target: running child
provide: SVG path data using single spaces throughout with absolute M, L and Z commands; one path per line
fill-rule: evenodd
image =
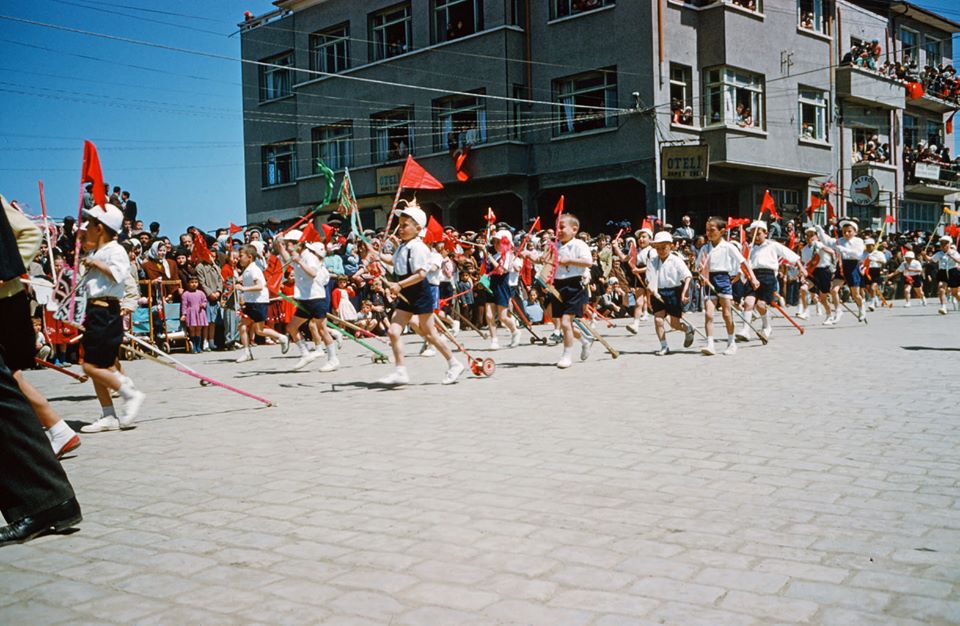
M 665 330 L 665 321 L 669 321 L 670 327 L 685 333 L 684 348 L 690 347 L 694 340 L 694 328 L 682 318 L 684 306 L 689 302 L 689 297 L 692 275 L 683 258 L 673 252 L 674 248 L 673 236 L 668 232 L 662 230 L 654 237 L 653 246 L 657 254 L 649 259 L 646 266 L 646 282 L 653 312 L 656 332 L 661 348 L 655 353 L 659 356 L 669 355 L 670 351 Z
M 267 317 L 270 298 L 263 271 L 256 261 L 259 255 L 257 247 L 249 243 L 241 247 L 238 259 L 238 264 L 241 270 L 240 283 L 236 288 L 242 296 L 243 305 L 240 329 L 240 335 L 243 353 L 235 362 L 242 363 L 254 359 L 251 347 L 253 340 L 252 333 L 279 341 L 283 355 L 289 350 L 290 342 L 288 337 L 263 326 Z
M 854 301 L 858 307 L 857 316 L 860 321 L 866 317 L 865 302 L 861 295 L 861 282 L 860 265 L 865 249 L 864 241 L 857 235 L 858 225 L 850 220 L 841 220 L 839 224 L 842 236 L 838 238 L 834 238 L 827 234 L 821 226 L 816 225 L 817 233 L 823 243 L 836 251 L 839 256 L 838 272 L 835 276 L 831 290 L 835 307 L 834 323 L 838 322 L 841 316 L 839 290 L 842 285 L 846 284 Z
M 931 256 L 931 261 L 937 263 L 938 296 L 940 303 L 939 314 L 947 315 L 946 296 L 948 291 L 952 295 L 954 311 L 958 308 L 958 292 L 960 288 L 960 257 L 951 237 L 944 234 L 939 240 L 940 250 Z
M 903 290 L 905 301 L 905 307 L 911 307 L 911 290 L 917 298 L 921 300 L 923 306 L 926 306 L 926 301 L 923 292 L 923 267 L 913 251 L 909 251 L 904 254 L 903 261 L 895 270 L 884 277 L 888 279 L 899 274 L 903 276 Z
M 745 295 L 743 313 L 748 320 L 755 307 L 762 319 L 761 332 L 766 340 L 773 333 L 769 317 L 769 307 L 773 306 L 778 290 L 777 275 L 782 262 L 797 267 L 802 277 L 805 277 L 805 270 L 798 255 L 787 247 L 768 238 L 767 222 L 760 220 L 754 220 L 748 229 L 754 243 L 750 246 L 749 264 L 759 284 L 759 288 L 749 289 Z M 751 329 L 744 320 L 741 330 L 736 334 L 736 338 L 748 341 L 751 337 Z
M 834 261 L 837 255 L 832 249 L 825 246 L 819 240 L 816 227 L 810 226 L 805 229 L 805 236 L 807 243 L 801 251 L 801 259 L 807 272 L 808 278 L 801 287 L 801 298 L 805 298 L 812 289 L 811 295 L 817 306 L 817 313 L 825 315 L 823 325 L 834 325 L 834 320 L 829 297 L 832 277 L 835 269 Z M 805 308 L 803 314 L 797 316 L 803 319 L 807 319 L 807 313 Z
M 505 229 L 494 234 L 493 242 L 496 252 L 490 259 L 494 266 L 490 273 L 490 289 L 492 293 L 492 299 L 486 303 L 485 311 L 487 323 L 491 336 L 490 350 L 496 350 L 500 348 L 497 336 L 497 320 L 510 332 L 510 338 L 509 348 L 517 347 L 521 340 L 521 331 L 510 313 L 513 290 L 511 280 L 519 275 L 515 266 L 517 259 L 513 249 L 511 233 Z
M 872 311 L 881 306 L 880 301 L 883 271 L 887 259 L 883 251 L 877 248 L 875 239 L 869 237 L 864 239 L 865 251 L 863 256 L 861 272 L 863 286 L 865 290 L 865 297 L 868 301 L 867 307 L 868 311 Z

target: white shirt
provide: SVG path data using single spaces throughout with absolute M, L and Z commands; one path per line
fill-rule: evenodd
M 426 280 L 430 285 L 439 286 L 443 277 L 441 267 L 442 269 L 443 257 L 437 251 L 430 251 L 429 264 L 428 270 L 426 276 Z
M 753 244 L 751 248 L 749 262 L 752 269 L 766 269 L 778 271 L 781 259 L 790 264 L 794 264 L 800 261 L 800 257 L 787 247 L 777 242 L 768 239 L 761 244 Z
M 722 272 L 732 275 L 737 275 L 740 271 L 741 264 L 747 262 L 738 247 L 732 243 L 726 240 L 721 240 L 719 244 L 715 246 L 709 242 L 702 248 L 698 257 L 698 266 L 703 267 L 705 257 L 709 273 Z
M 922 265 L 917 259 L 913 259 L 909 261 L 909 263 L 903 261 L 897 269 L 898 272 L 902 272 L 906 276 L 912 276 L 921 275 L 923 270 Z
M 658 256 L 655 249 L 652 245 L 642 248 L 638 246 L 637 253 L 637 263 L 638 269 L 648 264 L 651 259 Z
M 125 294 L 124 282 L 130 271 L 129 256 L 120 244 L 115 241 L 111 241 L 89 255 L 89 259 L 102 262 L 110 269 L 109 274 L 104 273 L 98 269 L 90 267 L 85 277 L 85 289 L 89 298 L 111 298 L 122 299 Z
M 655 293 L 659 293 L 659 290 L 681 287 L 685 280 L 692 277 L 691 273 L 683 259 L 673 251 L 665 260 L 661 260 L 658 254 L 647 262 L 646 273 L 648 288 Z
M 887 262 L 887 258 L 884 252 L 875 249 L 873 252 L 868 253 L 864 252 L 864 261 L 869 260 L 869 269 L 882 269 Z
M 816 268 L 823 268 L 832 269 L 834 266 L 834 259 L 833 255 L 823 251 L 823 244 L 819 242 L 814 242 L 814 244 L 804 246 L 801 252 L 801 259 L 804 264 L 808 266 L 815 255 L 819 254 L 819 260 Z
M 555 280 L 559 280 L 577 277 L 583 277 L 589 273 L 589 267 L 583 267 L 564 264 L 569 261 L 578 261 L 592 264 L 592 256 L 588 246 L 585 242 L 576 238 L 574 238 L 558 247 L 557 264 L 557 270 L 555 276 Z
M 404 277 L 414 273 L 422 269 L 429 272 L 431 261 L 431 252 L 425 243 L 419 238 L 415 238 L 411 240 L 402 243 L 393 256 L 394 271 L 399 277 Z
M 947 270 L 956 269 L 960 260 L 960 256 L 955 249 L 951 247 L 947 252 L 939 251 L 932 256 L 932 261 L 937 263 L 940 270 Z
M 862 239 L 856 236 L 848 240 L 842 237 L 836 239 L 829 236 L 820 225 L 817 225 L 818 236 L 824 244 L 833 248 L 839 252 L 841 259 L 846 260 L 860 260 L 865 250 L 865 246 Z
M 242 291 L 243 303 L 269 303 L 269 293 L 263 271 L 256 263 L 251 262 L 243 271 L 241 275 L 241 284 L 245 287 L 251 287 L 257 284 L 261 285 L 259 291 Z
M 300 255 L 298 262 L 292 263 L 295 283 L 294 288 L 294 298 L 301 300 L 310 300 L 326 298 L 326 286 L 329 281 L 330 274 L 322 260 L 315 253 L 305 249 Z M 314 271 L 316 275 L 311 277 L 304 268 Z

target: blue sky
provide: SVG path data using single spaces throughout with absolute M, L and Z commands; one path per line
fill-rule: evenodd
M 207 230 L 230 222 L 245 223 L 240 66 L 237 61 L 218 60 L 0 20 L 0 146 L 5 150 L 0 169 L 0 193 L 19 200 L 39 215 L 40 207 L 37 180 L 44 180 L 48 210 L 55 218 L 76 214 L 83 138 L 97 143 L 106 182 L 130 190 L 143 219 L 160 221 L 164 234 L 176 235 L 192 224 Z M 127 0 L 2 0 L 0 14 L 239 58 L 237 26 L 246 10 L 258 15 L 274 9 L 270 0 L 206 0 L 202 2 Z M 955 0 L 921 0 L 917 3 L 960 22 L 960 9 Z

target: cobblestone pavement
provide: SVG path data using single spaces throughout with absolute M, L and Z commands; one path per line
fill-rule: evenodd
M 297 358 L 262 346 L 251 363 L 236 366 L 225 352 L 183 358 L 202 371 L 279 402 L 271 409 L 143 360 L 127 365 L 132 377 L 151 392 L 136 430 L 85 436 L 77 455 L 64 461 L 85 512 L 79 532 L 0 550 L 0 623 L 289 624 L 766 624 L 771 623 L 904 624 L 960 623 L 960 458 L 955 383 L 960 356 L 960 314 L 919 307 L 878 312 L 865 327 L 846 316 L 838 328 L 811 326 L 803 338 L 780 320 L 768 348 L 749 343 L 734 357 L 703 357 L 691 350 L 659 359 L 650 322 L 634 338 L 621 326 L 608 334 L 624 354 L 615 361 L 596 347 L 589 361 L 561 372 L 552 366 L 559 349 L 528 345 L 494 353 L 499 369 L 491 379 L 466 378 L 452 388 L 438 385 L 444 366 L 438 358 L 410 358 L 413 386 L 400 390 L 382 390 L 370 384 L 388 371 L 350 345 L 336 373 L 286 372 Z M 69 420 L 91 420 L 98 413 L 92 387 L 47 371 L 28 374 Z M 466 335 L 470 347 L 482 348 L 479 337 Z

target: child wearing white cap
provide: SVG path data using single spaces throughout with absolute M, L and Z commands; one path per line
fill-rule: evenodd
M 922 290 L 923 286 L 923 267 L 913 251 L 909 251 L 904 254 L 904 260 L 895 271 L 891 272 L 884 277 L 888 279 L 899 274 L 903 276 L 903 289 L 905 301 L 905 307 L 911 307 L 911 290 L 917 298 L 921 299 L 922 305 L 926 307 L 926 301 Z
M 240 332 L 243 353 L 235 362 L 242 363 L 254 359 L 251 347 L 254 334 L 273 339 L 279 343 L 283 354 L 288 353 L 290 342 L 289 337 L 264 326 L 268 313 L 270 297 L 264 274 L 256 261 L 259 257 L 258 247 L 247 243 L 239 251 L 238 264 L 242 271 L 236 289 L 242 297 L 243 305 Z
M 618 240 L 613 242 L 612 249 L 622 263 L 627 263 L 629 285 L 635 296 L 634 320 L 625 328 L 633 334 L 637 334 L 641 322 L 647 320 L 649 304 L 646 285 L 646 267 L 650 258 L 657 255 L 650 243 L 653 238 L 653 232 L 648 228 L 641 228 L 636 234 L 636 240 L 628 238 L 628 252 L 624 253 L 620 247 Z
M 864 238 L 865 251 L 862 258 L 862 278 L 865 291 L 864 297 L 869 299 L 867 307 L 870 312 L 881 306 L 880 299 L 883 269 L 886 262 L 886 256 L 882 251 L 877 249 L 876 242 L 872 237 Z
M 760 284 L 759 288 L 750 290 L 746 293 L 744 301 L 744 315 L 748 315 L 756 308 L 761 315 L 762 325 L 761 331 L 767 339 L 772 333 L 772 327 L 770 322 L 768 306 L 772 305 L 778 292 L 778 282 L 777 277 L 781 262 L 799 267 L 801 277 L 805 277 L 806 271 L 799 256 L 784 245 L 767 238 L 767 223 L 762 220 L 755 220 L 750 226 L 748 230 L 753 232 L 749 258 L 749 264 Z M 741 329 L 736 335 L 737 339 L 749 340 L 752 332 L 745 320 Z
M 655 354 L 661 357 L 670 353 L 665 330 L 665 322 L 669 318 L 670 327 L 685 333 L 684 348 L 690 347 L 694 340 L 694 331 L 692 326 L 682 318 L 684 306 L 688 303 L 692 275 L 685 261 L 678 255 L 673 252 L 674 244 L 672 234 L 663 230 L 654 237 L 653 246 L 657 254 L 649 259 L 646 266 L 647 288 L 651 298 L 651 306 L 653 310 L 656 334 L 660 342 L 660 349 Z
M 395 371 L 380 380 L 381 384 L 394 386 L 410 383 L 401 342 L 403 329 L 414 319 L 423 337 L 447 360 L 448 368 L 441 382 L 445 384 L 454 384 L 465 367 L 454 356 L 449 347 L 440 339 L 435 326 L 434 313 L 434 297 L 426 281 L 426 276 L 431 267 L 431 252 L 419 235 L 427 223 L 426 213 L 412 202 L 399 212 L 397 231 L 401 244 L 391 256 L 379 252 L 379 259 L 393 267 L 398 280 L 386 283 L 387 288 L 398 297 L 397 307 L 391 319 L 388 333 L 396 367 Z
M 490 272 L 490 289 L 492 293 L 492 299 L 485 304 L 485 314 L 491 337 L 490 349 L 495 350 L 499 348 L 497 336 L 497 320 L 510 331 L 511 338 L 509 346 L 516 347 L 520 344 L 521 332 L 513 318 L 510 314 L 513 288 L 511 281 L 517 270 L 515 266 L 518 259 L 513 249 L 511 233 L 505 229 L 495 233 L 492 244 L 496 247 L 496 253 L 492 256 L 493 268 Z
M 831 293 L 835 308 L 834 323 L 838 322 L 841 316 L 839 290 L 842 285 L 846 283 L 852 298 L 858 307 L 858 319 L 862 320 L 866 315 L 865 304 L 861 294 L 861 282 L 860 265 L 865 248 L 863 241 L 857 234 L 858 227 L 856 223 L 850 220 L 841 220 L 839 224 L 842 236 L 837 238 L 829 236 L 820 225 L 815 225 L 818 235 L 823 243 L 837 252 L 839 257 L 838 271 L 834 278 Z
M 806 270 L 808 278 L 801 286 L 801 310 L 798 314 L 799 319 L 807 319 L 808 315 L 806 307 L 807 294 L 812 290 L 812 298 L 816 303 L 818 315 L 822 313 L 826 316 L 824 320 L 824 325 L 832 325 L 834 321 L 829 297 L 831 282 L 835 267 L 836 252 L 819 241 L 816 227 L 810 226 L 805 229 L 806 245 L 802 248 L 800 256 Z
M 940 250 L 931 256 L 931 261 L 937 264 L 938 296 L 940 303 L 939 314 L 947 315 L 946 300 L 947 291 L 952 295 L 954 311 L 958 306 L 958 291 L 960 291 L 960 257 L 951 237 L 944 234 L 939 241 Z

